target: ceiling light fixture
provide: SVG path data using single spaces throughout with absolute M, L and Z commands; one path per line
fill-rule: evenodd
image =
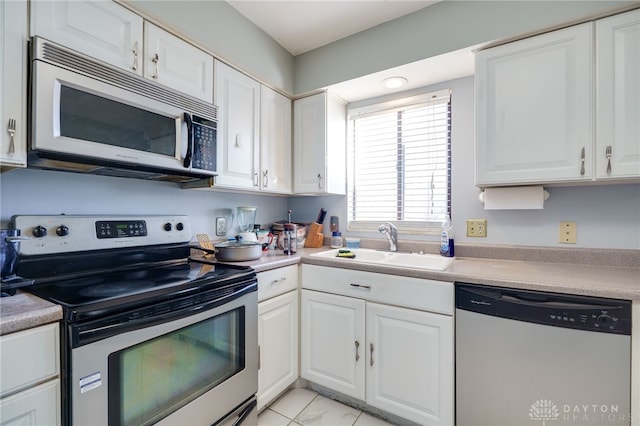
M 385 87 L 390 89 L 394 89 L 399 88 L 407 84 L 409 82 L 406 78 L 398 76 L 393 76 L 395 77 L 390 77 L 383 80 L 382 82 Z

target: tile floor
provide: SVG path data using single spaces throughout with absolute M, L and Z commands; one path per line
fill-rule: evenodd
M 296 388 L 290 390 L 261 412 L 258 418 L 258 426 L 303 426 L 307 425 L 332 426 L 392 426 L 392 424 L 364 412 L 325 397 L 311 390 L 302 388 Z

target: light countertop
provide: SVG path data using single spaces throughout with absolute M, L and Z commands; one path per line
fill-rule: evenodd
M 586 264 L 558 263 L 538 261 L 512 260 L 466 257 L 457 257 L 446 271 L 433 271 L 358 263 L 343 259 L 322 258 L 310 256 L 310 254 L 330 249 L 327 247 L 316 249 L 303 248 L 293 255 L 289 256 L 277 251 L 269 251 L 257 260 L 245 262 L 235 262 L 235 264 L 250 266 L 259 272 L 295 264 L 302 263 L 336 267 L 451 282 L 457 281 L 471 283 L 582 295 L 587 295 L 640 301 L 640 267 L 616 266 L 599 266 Z M 61 307 L 19 290 L 15 296 L 0 298 L 0 334 L 6 334 L 56 321 L 62 320 L 62 311 Z

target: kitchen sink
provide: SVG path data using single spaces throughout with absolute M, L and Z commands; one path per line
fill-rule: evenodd
M 355 254 L 355 258 L 336 257 L 340 249 L 333 249 L 327 251 L 311 254 L 310 256 L 337 260 L 347 262 L 374 264 L 384 266 L 406 267 L 408 268 L 443 271 L 446 270 L 453 260 L 453 258 L 443 257 L 439 255 L 395 252 L 391 252 L 369 249 L 347 249 Z

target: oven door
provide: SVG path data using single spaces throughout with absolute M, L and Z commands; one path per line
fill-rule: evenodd
M 149 319 L 144 313 L 138 321 L 130 312 L 124 326 L 111 319 L 113 326 L 97 323 L 94 331 L 84 325 L 71 326 L 71 336 L 78 336 L 79 327 L 82 334 L 102 333 L 106 330 L 124 328 L 112 336 L 71 349 L 70 364 L 71 423 L 77 425 L 145 425 L 149 424 L 196 425 L 210 425 L 223 418 L 256 393 L 257 389 L 257 294 L 255 281 L 241 291 L 183 309 L 157 309 L 165 312 Z

